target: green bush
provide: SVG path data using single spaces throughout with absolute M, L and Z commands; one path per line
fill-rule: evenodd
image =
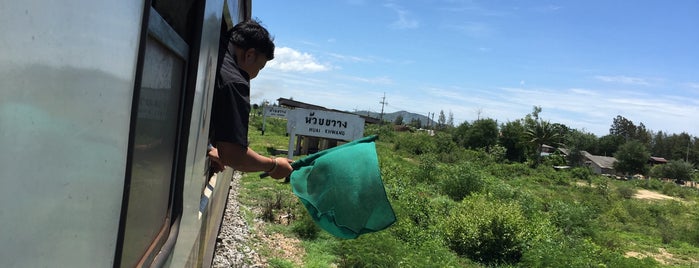
M 436 177 L 439 172 L 438 167 L 438 161 L 435 155 L 431 153 L 426 153 L 428 154 L 423 154 L 418 157 L 419 164 L 413 177 L 415 182 L 433 182 L 437 179 Z
M 636 190 L 632 187 L 629 185 L 624 184 L 617 187 L 617 193 L 623 198 L 627 199 L 631 199 L 634 195 L 636 192 Z
M 433 200 L 432 198 L 433 194 L 427 186 L 421 184 L 406 188 L 402 195 L 392 202 L 393 207 L 396 213 L 397 221 L 390 229 L 399 240 L 413 244 L 419 244 L 426 240 L 432 239 L 438 234 L 435 227 L 444 217 L 452 203 L 445 203 L 444 199 L 454 202 L 440 196 Z
M 662 187 L 661 192 L 666 195 L 672 196 L 681 197 L 681 187 L 677 185 L 674 183 L 664 183 Z
M 444 222 L 445 243 L 459 255 L 467 256 L 473 260 L 490 265 L 495 264 L 515 264 L 520 260 L 532 234 L 528 228 L 528 222 L 523 215 L 518 204 L 511 202 L 501 202 L 489 201 L 481 196 L 476 196 L 465 199 L 457 208 L 452 210 L 449 216 Z
M 592 182 L 592 172 L 590 168 L 584 167 L 576 167 L 571 170 L 571 175 L 572 173 L 573 178 L 580 180 L 587 181 L 590 185 Z
M 629 181 L 636 187 L 642 188 L 650 190 L 661 190 L 665 184 L 664 182 L 660 180 L 655 178 L 650 178 L 652 179 L 634 180 Z
M 589 239 L 567 237 L 554 234 L 550 239 L 543 239 L 532 245 L 530 249 L 525 252 L 520 263 L 517 263 L 519 267 L 619 267 L 627 268 L 648 267 L 659 267 L 659 263 L 651 257 L 647 257 L 643 259 L 628 258 L 613 250 L 609 250 L 601 247 Z M 615 243 L 619 243 L 619 237 L 612 232 L 605 232 L 611 236 L 607 239 L 602 239 Z
M 317 225 L 312 219 L 312 217 L 305 211 L 300 211 L 296 214 L 300 214 L 299 219 L 293 223 L 292 227 L 292 231 L 298 235 L 302 239 L 312 240 L 317 238 L 321 229 Z
M 465 197 L 472 193 L 480 192 L 484 187 L 485 181 L 484 183 L 485 174 L 483 174 L 477 166 L 467 162 L 462 164 L 448 166 L 441 170 L 439 175 L 440 177 L 439 181 L 442 192 L 456 201 L 460 201 Z
M 564 156 L 556 154 L 552 154 L 544 157 L 543 156 L 541 161 L 542 161 L 540 165 L 549 167 L 556 166 L 560 166 L 567 165 L 567 162 Z
M 491 174 L 498 178 L 503 179 L 507 179 L 507 180 L 532 174 L 532 169 L 527 166 L 526 164 L 522 163 L 514 163 L 510 164 L 505 164 L 489 165 L 488 170 Z
M 379 139 L 384 142 L 394 142 L 396 135 L 395 131 L 393 129 L 392 125 L 387 124 L 381 125 L 374 124 L 370 124 L 366 126 L 364 133 L 365 136 L 376 135 L 378 135 Z
M 338 258 L 338 267 L 400 267 L 400 262 L 404 252 L 408 250 L 404 243 L 396 239 L 387 232 L 378 232 L 361 236 L 359 238 L 350 240 L 342 240 L 333 247 L 333 252 Z
M 398 135 L 395 139 L 394 145 L 396 150 L 405 152 L 414 155 L 419 155 L 424 154 L 430 152 L 435 152 L 436 145 L 435 144 L 434 137 L 428 135 L 424 133 L 415 133 L 411 135 Z
M 579 239 L 571 239 L 554 234 L 550 239 L 546 239 L 532 245 L 532 247 L 524 253 L 521 262 L 517 265 L 520 267 L 600 267 L 601 261 L 597 258 L 599 250 L 595 244 L 587 240 Z
M 564 235 L 572 235 L 578 237 L 578 236 L 589 235 L 593 233 L 590 227 L 591 224 L 595 215 L 588 207 L 582 204 L 564 202 L 562 201 L 554 201 L 549 206 L 549 212 L 551 216 L 551 222 L 561 230 Z
M 639 225 L 644 227 L 651 227 L 655 221 L 654 217 L 649 209 L 649 204 L 642 202 L 638 202 L 634 200 L 628 200 L 622 203 L 626 213 L 630 218 L 628 218 L 628 224 L 635 225 Z M 640 228 L 645 229 L 647 228 Z

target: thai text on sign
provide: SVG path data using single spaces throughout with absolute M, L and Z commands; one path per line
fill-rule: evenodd
M 275 106 L 265 106 L 264 109 L 264 116 L 271 117 L 286 118 L 289 109 L 283 107 Z
M 287 117 L 287 132 L 297 135 L 326 138 L 349 141 L 363 137 L 364 127 L 364 119 L 357 115 L 337 112 L 302 109 L 295 109 L 288 112 Z

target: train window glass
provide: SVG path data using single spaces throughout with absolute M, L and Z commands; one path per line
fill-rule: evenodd
M 126 222 L 124 230 L 123 247 L 121 263 L 122 267 L 131 267 L 138 263 L 150 246 L 167 227 L 174 165 L 178 132 L 178 124 L 182 86 L 186 62 L 177 52 L 164 45 L 152 35 L 148 35 L 144 58 L 142 80 L 140 90 L 134 140 L 132 151 L 132 166 Z

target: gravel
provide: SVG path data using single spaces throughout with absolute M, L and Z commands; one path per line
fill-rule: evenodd
M 260 257 L 255 250 L 247 246 L 251 237 L 254 236 L 251 229 L 243 218 L 240 212 L 240 204 L 238 198 L 238 192 L 241 175 L 239 172 L 235 172 L 230 185 L 228 201 L 220 231 L 217 239 L 214 259 L 212 267 L 216 268 L 233 267 L 265 267 L 264 261 Z

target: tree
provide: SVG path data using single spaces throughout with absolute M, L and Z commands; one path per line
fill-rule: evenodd
M 469 130 L 471 127 L 470 123 L 466 121 L 465 121 L 458 126 L 457 126 L 453 133 L 452 139 L 456 142 L 459 146 L 466 147 L 468 135 L 469 135 Z
M 398 114 L 394 121 L 394 125 L 403 125 L 403 120 L 404 120 L 403 116 L 399 114 L 399 116 Z
M 524 117 L 523 124 L 525 128 L 525 129 L 529 129 L 534 128 L 539 120 L 539 113 L 541 113 L 542 109 L 540 106 L 533 106 L 532 112 Z
M 448 128 L 453 128 L 454 126 L 454 116 L 452 112 L 450 111 L 447 119 L 446 124 Z
M 542 150 L 544 144 L 550 145 L 555 147 L 559 147 L 560 134 L 555 130 L 553 126 L 550 122 L 541 120 L 537 120 L 534 126 L 526 129 L 525 134 L 529 140 L 530 143 L 536 146 L 536 153 L 535 157 L 537 166 L 539 163 Z
M 506 158 L 510 161 L 522 162 L 526 160 L 527 149 L 525 137 L 525 129 L 521 119 L 515 121 L 511 121 L 501 125 L 500 128 L 499 144 L 506 149 Z
M 635 124 L 631 121 L 620 115 L 617 115 L 617 117 L 613 119 L 613 122 L 609 131 L 609 134 L 623 137 L 627 141 L 631 139 L 635 138 L 637 130 Z
M 674 134 L 668 138 L 671 152 L 670 159 L 687 159 L 687 161 L 689 149 L 691 146 L 691 138 L 689 134 L 685 132 L 678 134 Z
M 667 134 L 662 132 L 663 131 L 659 131 L 652 136 L 651 148 L 651 152 L 653 156 L 663 157 L 666 158 L 670 158 L 671 154 L 671 149 L 668 145 L 668 138 Z
M 497 122 L 493 119 L 481 119 L 474 121 L 472 125 L 467 122 L 465 122 L 459 125 L 453 132 L 453 138 L 456 143 L 462 147 L 471 149 L 486 148 L 487 151 L 492 146 L 497 144 L 498 134 L 498 129 Z
M 465 147 L 473 149 L 484 148 L 488 151 L 490 147 L 497 143 L 498 135 L 498 127 L 497 122 L 493 119 L 488 118 L 474 121 L 467 133 L 467 135 Z
M 683 160 L 670 160 L 665 166 L 664 164 L 662 171 L 663 177 L 672 179 L 678 181 L 692 181 L 693 179 L 694 168 L 692 164 Z
M 635 139 L 648 146 L 650 146 L 652 140 L 652 136 L 650 131 L 646 129 L 645 125 L 641 122 L 636 128 L 636 131 L 634 137 Z
M 691 146 L 688 145 L 688 151 L 686 155 L 686 157 L 687 161 L 694 164 L 695 165 L 699 166 L 699 138 L 695 137 L 694 136 L 693 141 Z
M 437 130 L 441 130 L 445 129 L 446 123 L 446 117 L 443 110 L 440 110 L 440 113 L 438 119 L 437 126 Z
M 647 174 L 649 169 L 647 162 L 650 158 L 650 153 L 644 144 L 635 140 L 627 142 L 620 146 L 614 157 L 618 160 L 614 164 L 615 170 L 627 174 Z
M 565 144 L 565 138 L 567 134 L 571 132 L 571 129 L 567 126 L 565 124 L 557 123 L 552 123 L 552 127 L 554 131 L 558 133 L 558 139 L 556 142 L 560 144 Z
M 610 156 L 615 154 L 621 145 L 625 143 L 625 139 L 621 136 L 617 135 L 613 135 L 609 134 L 611 135 L 606 135 L 599 138 L 598 143 L 598 148 L 593 154 L 606 156 Z
M 417 129 L 418 129 L 422 128 L 422 124 L 420 120 L 418 119 L 420 118 L 414 118 L 410 121 L 409 125 L 416 128 Z

